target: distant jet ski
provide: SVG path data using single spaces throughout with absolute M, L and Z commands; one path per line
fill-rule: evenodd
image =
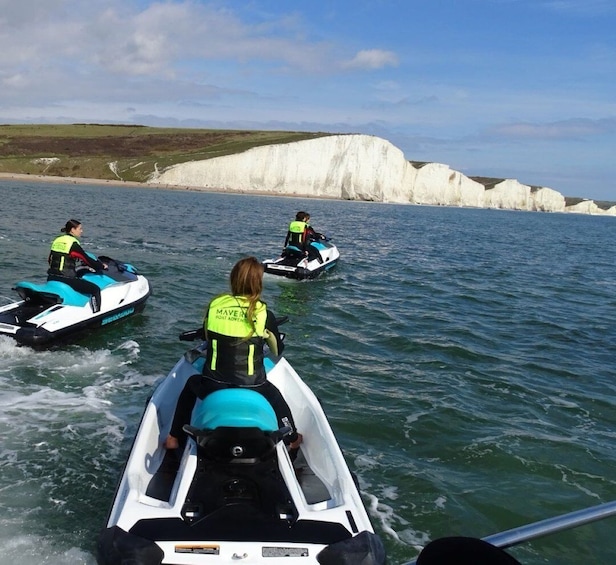
M 315 241 L 310 244 L 312 249 L 310 254 L 307 256 L 298 248 L 294 246 L 287 246 L 279 258 L 264 260 L 263 263 L 266 273 L 299 280 L 315 278 L 336 266 L 340 256 L 339 252 L 336 246 L 328 240 L 324 239 L 325 240 Z
M 147 404 L 121 477 L 105 528 L 101 531 L 97 545 L 98 565 L 218 564 L 303 565 L 342 564 L 385 565 L 386 557 L 382 541 L 374 532 L 353 475 L 348 467 L 319 401 L 284 357 L 265 357 L 266 377 L 278 387 L 288 403 L 303 441 L 295 458 L 281 440 L 292 428 L 279 428 L 275 412 L 263 396 L 248 388 L 223 389 L 210 394 L 194 408 L 190 425 L 183 426 L 190 438 L 177 450 L 164 450 L 163 443 L 171 426 L 178 397 L 189 377 L 203 370 L 205 343 L 196 348 L 187 351 L 156 389 Z
M 108 269 L 100 273 L 88 272 L 82 278 L 97 285 L 101 290 L 101 310 L 94 312 L 89 295 L 77 292 L 73 288 L 62 282 L 54 280 L 41 284 L 24 281 L 17 283 L 15 289 L 21 298 L 19 301 L 0 307 L 0 335 L 12 336 L 19 344 L 37 347 L 46 347 L 71 340 L 78 337 L 85 331 L 105 326 L 126 318 L 143 310 L 151 291 L 148 280 L 137 272 L 134 266 L 106 257 L 98 258 L 108 265 Z

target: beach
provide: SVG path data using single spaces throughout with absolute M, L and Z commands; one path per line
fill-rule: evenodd
M 6 173 L 0 172 L 0 179 L 9 179 L 21 181 L 42 182 L 49 183 L 72 184 L 87 184 L 123 186 L 149 186 L 145 183 L 134 182 L 119 180 L 86 178 L 76 177 L 66 177 L 42 175 L 21 174 L 13 173 Z
M 169 190 L 187 191 L 229 194 L 248 194 L 258 196 L 300 198 L 326 200 L 344 200 L 329 196 L 317 196 L 306 194 L 287 194 L 277 193 L 256 189 L 253 190 L 224 188 L 201 187 L 167 184 L 161 184 L 108 179 L 103 179 L 76 177 L 66 177 L 46 175 L 37 175 L 0 172 L 0 180 L 15 180 L 21 182 L 31 182 L 50 183 L 68 185 L 103 185 L 136 188 L 145 188 Z

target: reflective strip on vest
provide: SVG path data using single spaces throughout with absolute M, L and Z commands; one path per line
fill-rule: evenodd
M 217 369 L 216 368 L 217 357 L 218 341 L 218 340 L 213 339 L 215 340 L 211 340 L 211 351 L 210 368 L 213 370 Z
M 247 359 L 247 374 L 250 376 L 254 375 L 254 344 L 250 344 L 249 347 Z

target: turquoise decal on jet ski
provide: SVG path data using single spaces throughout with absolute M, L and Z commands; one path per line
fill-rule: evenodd
M 134 313 L 135 309 L 133 308 L 129 308 L 125 310 L 124 310 L 113 315 L 103 319 L 101 323 L 103 325 L 116 321 L 122 318 L 130 315 Z

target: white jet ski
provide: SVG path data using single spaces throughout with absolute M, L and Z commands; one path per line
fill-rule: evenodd
M 40 284 L 24 281 L 17 283 L 15 289 L 21 298 L 19 301 L 0 307 L 0 335 L 12 336 L 19 344 L 35 347 L 45 347 L 65 342 L 80 336 L 84 332 L 116 322 L 143 310 L 151 291 L 148 280 L 137 272 L 134 266 L 106 257 L 99 258 L 108 265 L 108 269 L 99 273 L 89 272 L 81 278 L 97 285 L 101 290 L 101 309 L 97 312 L 93 311 L 90 296 L 76 291 L 65 283 L 53 280 Z
M 185 354 L 156 389 L 147 404 L 104 528 L 97 542 L 98 565 L 210 565 L 252 564 L 269 565 L 382 565 L 387 561 L 380 537 L 375 534 L 355 482 L 318 400 L 284 357 L 265 359 L 267 378 L 279 388 L 289 405 L 303 440 L 296 457 L 291 456 L 281 439 L 291 428 L 278 429 L 277 419 L 271 407 L 259 393 L 246 388 L 225 389 L 211 394 L 195 406 L 190 426 L 184 428 L 190 437 L 181 449 L 167 451 L 162 446 L 171 426 L 178 396 L 188 378 L 203 369 L 205 343 Z
M 340 254 L 336 246 L 328 240 L 324 239 L 319 241 L 313 241 L 310 245 L 314 251 L 307 257 L 302 253 L 300 249 L 294 246 L 287 246 L 279 258 L 264 260 L 263 263 L 266 273 L 282 276 L 288 278 L 301 280 L 315 278 L 336 266 L 340 256 Z

